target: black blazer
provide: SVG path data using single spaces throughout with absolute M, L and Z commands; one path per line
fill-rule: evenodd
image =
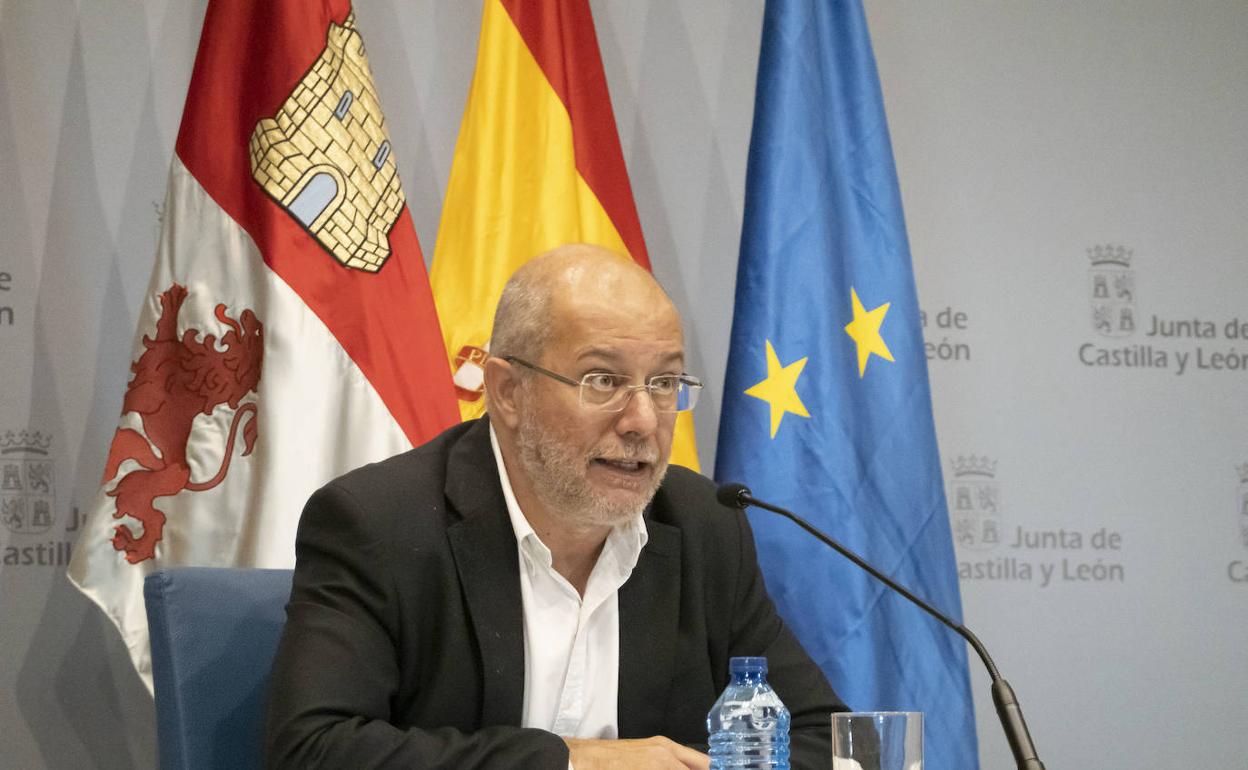
M 422 447 L 349 473 L 318 490 L 305 506 L 296 541 L 297 560 L 287 622 L 274 665 L 265 747 L 270 767 L 539 768 L 566 770 L 569 752 L 558 735 L 520 727 L 525 660 L 517 549 L 490 444 L 486 418 L 452 428 Z M 770 680 L 792 713 L 793 768 L 826 768 L 830 759 L 829 712 L 846 709 L 779 617 L 765 591 L 746 517 L 715 502 L 713 482 L 686 469 L 672 467 L 646 515 L 649 538 L 635 569 L 619 593 L 620 635 L 618 723 L 620 738 L 662 736 L 706 750 L 706 714 L 726 684 L 730 655 L 766 655 Z

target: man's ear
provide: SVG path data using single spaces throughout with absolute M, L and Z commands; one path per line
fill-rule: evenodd
M 500 423 L 513 430 L 517 427 L 519 420 L 518 389 L 520 385 L 520 374 L 512 364 L 500 358 L 489 357 L 484 364 L 484 376 L 488 410 L 491 420 L 496 423 Z

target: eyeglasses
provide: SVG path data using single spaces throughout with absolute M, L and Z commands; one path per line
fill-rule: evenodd
M 662 413 L 686 412 L 694 408 L 703 385 L 698 378 L 686 374 L 653 376 L 643 385 L 629 385 L 630 378 L 624 375 L 601 372 L 592 372 L 585 375 L 578 381 L 551 371 L 515 356 L 501 356 L 502 360 L 523 366 L 565 384 L 579 387 L 579 402 L 582 407 L 599 411 L 616 412 L 624 410 L 635 391 L 644 390 L 648 393 L 655 410 Z

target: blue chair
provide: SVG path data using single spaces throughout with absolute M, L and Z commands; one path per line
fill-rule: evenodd
M 293 573 L 289 570 L 181 568 L 155 572 L 145 578 L 144 593 L 150 633 L 160 766 L 165 769 L 224 768 L 239 770 L 263 767 L 263 729 L 270 671 L 285 620 L 285 606 L 289 598 Z

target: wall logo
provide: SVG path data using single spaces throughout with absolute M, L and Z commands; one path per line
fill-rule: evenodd
M 1240 541 L 1244 547 L 1248 549 L 1248 463 L 1238 466 L 1239 484 L 1237 502 Z
M 1003 516 L 1001 496 L 997 476 L 997 462 L 985 456 L 959 456 L 952 461 L 953 476 L 950 482 L 948 504 L 954 540 L 958 551 L 958 578 L 965 583 L 982 581 L 1033 585 L 1041 590 L 1060 584 L 1125 583 L 1125 565 L 1122 560 L 1123 537 L 1121 532 L 1102 526 L 1071 528 L 1063 526 L 1035 528 L 1019 522 L 1008 527 Z
M 1238 522 L 1238 538 L 1241 545 L 1248 549 L 1248 462 L 1236 467 L 1239 482 L 1236 498 L 1236 518 Z M 1248 586 L 1248 559 L 1234 558 L 1227 565 L 1227 576 L 1231 583 L 1241 586 Z
M 1208 373 L 1223 372 L 1233 376 L 1248 374 L 1248 353 L 1241 346 L 1248 341 L 1248 321 L 1238 316 L 1223 317 L 1209 316 L 1205 312 L 1164 316 L 1153 313 L 1143 317 L 1136 306 L 1136 278 L 1132 268 L 1133 251 L 1121 245 L 1103 244 L 1086 249 L 1091 265 L 1088 275 L 1088 292 L 1093 330 L 1102 338 L 1099 342 L 1086 341 L 1079 343 L 1077 357 L 1083 366 L 1170 371 L 1178 377 L 1194 372 Z
M 1119 245 L 1107 244 L 1094 246 L 1086 250 L 1092 266 L 1089 271 L 1089 288 L 1091 307 L 1091 317 L 1093 328 L 1102 336 L 1114 338 L 1128 336 L 1135 332 L 1137 325 L 1137 313 L 1135 305 L 1135 278 L 1131 265 L 1133 251 Z
M 997 462 L 985 456 L 959 456 L 952 461 L 953 477 L 950 487 L 948 503 L 955 542 L 959 547 L 977 550 L 990 549 L 1000 545 L 1003 535 L 1003 525 L 1000 490 L 995 476 Z
M 55 491 L 53 461 L 49 456 L 51 437 L 38 431 L 10 431 L 0 436 L 0 519 L 9 531 L 20 534 L 37 534 L 49 530 L 56 520 Z

